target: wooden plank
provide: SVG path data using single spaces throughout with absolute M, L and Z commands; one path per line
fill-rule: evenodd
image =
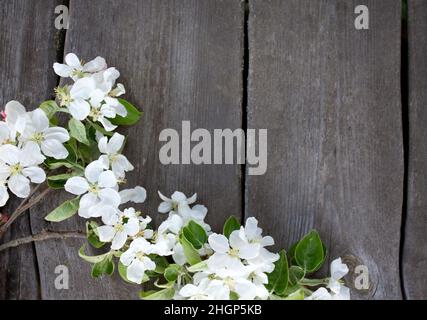
M 129 137 L 126 153 L 136 168 L 128 177 L 129 185 L 141 184 L 148 190 L 148 201 L 142 207 L 144 213 L 149 214 L 159 222 L 157 211 L 158 203 L 157 189 L 168 195 L 178 189 L 189 194 L 198 191 L 200 201 L 210 209 L 209 220 L 217 229 L 230 214 L 241 215 L 241 189 L 240 170 L 238 166 L 179 165 L 163 166 L 158 157 L 160 147 L 159 134 L 165 128 L 181 129 L 181 121 L 190 120 L 193 129 L 201 127 L 210 130 L 217 128 L 237 128 L 241 126 L 241 82 L 243 15 L 240 1 L 153 1 L 103 1 L 101 11 L 98 3 L 79 0 L 70 0 L 70 26 L 66 38 L 66 53 L 74 52 L 85 61 L 99 55 L 105 57 L 110 65 L 118 68 L 122 75 L 120 80 L 127 88 L 127 99 L 141 107 L 145 113 L 140 123 L 126 131 Z M 137 298 L 134 287 L 127 287 L 121 281 L 93 280 L 89 279 L 89 266 L 75 256 L 81 242 L 77 240 L 36 243 L 42 287 L 42 296 L 47 299 L 96 298 Z M 83 230 L 83 221 L 76 218 L 60 224 L 53 225 L 44 223 L 41 215 L 34 215 L 32 222 L 35 233 L 44 230 Z M 71 290 L 58 291 L 53 288 L 53 268 L 59 264 L 69 265 Z M 62 200 L 57 195 L 49 197 L 51 204 L 37 208 L 37 212 L 46 212 Z
M 426 233 L 427 221 L 426 213 L 427 209 L 427 132 L 426 124 L 427 120 L 427 62 L 425 58 L 427 53 L 427 2 L 420 0 L 409 1 L 408 20 L 409 62 L 409 146 L 408 171 L 407 211 L 402 262 L 402 274 L 405 293 L 408 299 L 427 299 L 427 271 L 425 267 L 427 260 L 427 237 Z
M 61 1 L 51 0 L 41 2 L 20 0 L 1 0 L 0 5 L 0 93 L 0 105 L 2 109 L 9 100 L 19 100 L 29 109 L 35 108 L 39 102 L 51 96 L 51 90 L 55 85 L 57 80 L 55 75 L 51 72 L 51 66 L 56 57 L 55 38 L 57 34 L 56 30 L 53 26 L 54 8 Z M 37 268 L 36 257 L 33 244 L 29 244 L 0 253 L 0 299 L 37 299 L 40 295 L 39 277 Z M 22 215 L 14 224 L 1 241 L 5 242 L 9 240 L 29 235 L 31 233 L 28 215 Z M 19 200 L 11 200 L 9 204 L 4 210 L 10 214 L 18 204 Z
M 370 29 L 358 31 L 354 25 L 354 9 L 361 1 L 261 0 L 250 0 L 249 32 L 250 73 L 248 93 L 248 128 L 268 128 L 268 170 L 265 176 L 248 176 L 246 190 L 247 201 L 246 215 L 260 217 L 262 226 L 275 237 L 278 245 L 288 247 L 311 228 L 319 230 L 329 250 L 329 259 L 345 255 L 352 265 L 362 263 L 368 267 L 372 287 L 365 291 L 352 290 L 352 298 L 401 298 L 399 278 L 399 250 L 403 185 L 403 163 L 400 88 L 400 46 L 401 8 L 400 1 L 374 0 L 364 2 L 370 10 Z

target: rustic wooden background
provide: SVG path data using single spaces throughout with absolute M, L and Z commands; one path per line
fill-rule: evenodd
M 158 203 L 157 189 L 169 194 L 178 189 L 187 193 L 198 192 L 200 201 L 208 206 L 210 223 L 218 230 L 228 215 L 256 216 L 265 230 L 274 236 L 278 245 L 286 248 L 311 228 L 319 230 L 329 250 L 329 259 L 342 255 L 353 268 L 361 263 L 368 267 L 371 284 L 369 290 L 352 290 L 353 297 L 359 299 L 416 299 L 427 298 L 427 81 L 427 0 L 408 0 L 408 20 L 403 16 L 401 0 L 139 0 L 69 0 L 0 0 L 0 106 L 12 99 L 20 100 L 31 109 L 37 107 L 39 102 L 52 97 L 53 89 L 59 82 L 52 70 L 52 64 L 70 51 L 87 60 L 100 55 L 121 71 L 129 99 L 146 112 L 141 122 L 127 131 L 130 137 L 127 153 L 137 169 L 129 176 L 131 183 L 144 185 L 148 191 L 148 201 L 142 207 L 145 213 L 155 216 Z M 90 279 L 90 266 L 78 258 L 77 251 L 85 240 L 69 239 L 34 243 L 0 252 L 0 299 L 131 299 L 137 297 L 138 287 L 124 284 L 116 277 L 97 280 Z M 180 129 L 182 120 L 190 120 L 193 128 L 268 128 L 268 172 L 263 176 L 248 176 L 243 165 L 187 165 L 163 166 L 158 159 L 160 131 L 165 128 Z M 13 225 L 2 242 L 47 230 L 66 231 L 83 230 L 84 222 L 77 218 L 58 224 L 45 223 L 43 216 L 68 196 L 55 193 Z M 70 10 L 69 30 L 61 31 L 54 28 L 55 6 L 66 4 Z M 370 11 L 370 30 L 356 30 L 354 8 L 360 4 L 366 4 Z M 70 268 L 70 290 L 55 290 L 55 267 L 62 264 Z M 13 201 L 6 210 L 11 211 L 17 204 Z M 351 288 L 354 275 L 349 275 L 348 284 Z

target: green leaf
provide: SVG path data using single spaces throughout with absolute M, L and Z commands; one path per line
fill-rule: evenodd
M 163 256 L 153 255 L 149 255 L 150 259 L 156 264 L 156 267 L 154 271 L 155 272 L 159 274 L 163 274 L 164 273 L 166 268 L 168 267 L 169 263 L 167 260 L 167 258 Z
M 39 108 L 44 111 L 48 119 L 52 119 L 56 112 L 57 112 L 61 109 L 60 108 L 55 101 L 51 100 L 47 100 L 40 104 Z
M 168 288 L 159 291 L 155 291 L 153 290 L 145 292 L 140 292 L 140 295 L 141 299 L 148 300 L 171 300 L 174 296 L 176 291 L 172 288 Z
M 70 132 L 71 137 L 75 138 L 78 141 L 86 145 L 90 145 L 90 143 L 87 137 L 85 125 L 80 121 L 73 118 L 71 118 L 68 123 L 68 127 Z
M 208 239 L 206 232 L 202 226 L 193 221 L 190 221 L 187 226 L 183 227 L 183 232 L 187 240 L 193 245 L 195 249 L 201 249 Z
M 67 180 L 72 177 L 77 175 L 79 175 L 75 172 L 72 173 L 60 174 L 48 177 L 47 180 L 48 186 L 53 189 L 62 189 L 64 186 Z
M 125 117 L 117 116 L 113 119 L 111 121 L 113 124 L 118 125 L 132 125 L 136 124 L 139 120 L 143 113 L 141 112 L 134 106 L 129 102 L 123 99 L 118 99 L 120 103 L 124 106 L 128 113 Z
M 294 265 L 289 268 L 289 283 L 292 285 L 296 285 L 304 278 L 305 274 L 304 269 L 298 266 L 294 266 Z
M 86 231 L 88 242 L 95 248 L 100 248 L 104 246 L 106 244 L 105 243 L 100 241 L 99 238 L 98 232 L 97 231 L 98 225 L 96 222 L 92 221 L 86 223 Z
M 286 253 L 283 249 L 279 254 L 280 256 L 279 260 L 275 262 L 275 267 L 272 272 L 268 274 L 268 283 L 265 287 L 271 292 L 273 292 L 280 296 L 284 293 L 288 285 L 289 275 L 288 265 Z
M 239 295 L 235 292 L 234 291 L 230 291 L 230 300 L 237 300 L 239 299 Z
M 176 264 L 170 264 L 165 270 L 164 275 L 165 279 L 169 282 L 175 282 L 180 274 L 182 273 L 182 267 Z
M 240 223 L 236 217 L 234 216 L 232 216 L 228 218 L 224 225 L 223 230 L 223 234 L 228 238 L 233 231 L 241 229 L 240 228 Z
M 85 250 L 86 245 L 83 245 L 79 250 L 78 254 L 80 255 L 78 256 L 87 262 L 92 263 L 98 263 L 102 261 L 107 257 L 111 255 L 110 251 L 109 253 L 108 251 L 107 253 L 95 256 L 90 256 L 86 255 Z
M 311 273 L 319 269 L 323 262 L 325 257 L 323 245 L 319 235 L 316 231 L 312 230 L 301 240 L 299 242 L 295 249 L 295 259 L 298 265 L 306 271 L 306 273 Z
M 194 273 L 207 270 L 207 263 L 206 261 L 202 261 L 198 263 L 189 267 L 187 267 L 188 272 Z
M 74 199 L 66 201 L 58 207 L 45 217 L 45 220 L 51 222 L 59 222 L 67 219 L 71 217 L 76 214 L 79 208 L 79 205 L 80 197 L 79 197 L 74 198 Z
M 304 300 L 305 294 L 304 296 L 304 291 L 301 289 L 298 290 L 292 293 L 283 299 L 284 300 Z
M 111 276 L 114 272 L 115 267 L 111 255 L 106 257 L 101 261 L 96 263 L 92 266 L 92 271 L 91 273 L 92 277 L 96 278 L 106 274 Z
M 179 239 L 181 244 L 183 248 L 184 254 L 187 260 L 190 265 L 194 265 L 200 262 L 201 262 L 201 260 L 200 256 L 197 251 L 192 244 L 188 240 L 182 232 Z

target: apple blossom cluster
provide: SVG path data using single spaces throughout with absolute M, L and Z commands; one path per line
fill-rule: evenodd
M 45 184 L 52 189 L 63 189 L 73 196 L 45 217 L 48 222 L 60 222 L 77 214 L 86 220 L 87 241 L 94 249 L 106 248 L 105 253 L 93 256 L 86 254 L 84 245 L 79 252 L 80 257 L 92 264 L 92 277 L 112 275 L 116 269 L 124 281 L 137 285 L 151 281 L 155 289 L 139 293 L 142 299 L 204 299 L 217 300 L 292 299 L 321 300 L 350 299 L 350 292 L 342 280 L 349 270 L 339 258 L 331 263 L 331 276 L 323 279 L 306 278 L 321 268 L 326 258 L 326 250 L 317 231 L 311 231 L 287 251 L 274 252 L 271 248 L 275 244 L 272 236 L 265 236 L 256 219 L 250 216 L 242 226 L 237 218 L 231 217 L 226 221 L 221 233 L 215 233 L 205 220 L 209 209 L 197 202 L 197 193 L 188 198 L 184 193 L 176 191 L 169 198 L 159 192 L 161 202 L 157 210 L 164 218 L 155 229 L 151 217 L 144 214 L 134 206 L 146 201 L 146 190 L 140 186 L 128 188 L 126 175 L 135 168 L 123 153 L 127 137 L 115 131 L 119 126 L 134 125 L 142 114 L 129 102 L 119 97 L 125 93 L 124 85 L 115 83 L 121 74 L 115 67 L 108 67 L 104 58 L 98 57 L 87 63 L 82 62 L 73 53 L 66 55 L 64 64 L 54 63 L 54 71 L 63 78 L 63 85 L 55 89 L 56 101 L 46 101 L 33 111 L 28 111 L 18 101 L 11 101 L 6 106 L 0 126 L 0 206 L 5 205 L 11 193 L 21 198 L 31 197 L 31 184 Z

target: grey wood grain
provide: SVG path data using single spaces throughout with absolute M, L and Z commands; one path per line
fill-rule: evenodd
M 402 274 L 405 293 L 408 299 L 427 299 L 427 237 L 426 233 L 427 223 L 427 133 L 426 125 L 427 121 L 427 63 L 426 59 L 427 49 L 427 1 L 417 0 L 409 1 L 408 19 L 409 63 L 409 143 L 408 166 L 407 212 L 402 263 Z
M 402 204 L 403 164 L 400 91 L 400 1 L 375 0 L 365 1 L 370 11 L 370 30 L 357 31 L 354 26 L 354 9 L 361 1 L 251 0 L 249 22 L 249 51 L 248 128 L 268 128 L 268 170 L 265 176 L 248 176 L 246 188 L 246 215 L 259 217 L 261 226 L 274 236 L 278 246 L 289 246 L 312 228 L 318 229 L 329 250 L 329 260 L 338 256 L 346 256 L 346 260 L 353 266 L 361 263 L 368 267 L 372 287 L 365 291 L 352 290 L 353 298 L 396 299 L 401 298 L 399 275 L 399 248 Z
M 148 190 L 148 201 L 141 206 L 143 212 L 159 221 L 157 210 L 159 203 L 157 189 L 168 195 L 178 189 L 188 195 L 199 191 L 199 201 L 210 208 L 208 220 L 217 230 L 230 214 L 241 215 L 241 186 L 240 167 L 234 166 L 161 165 L 158 156 L 160 147 L 159 134 L 164 128 L 171 128 L 181 131 L 181 121 L 190 119 L 193 130 L 200 127 L 210 130 L 217 128 L 236 128 L 241 126 L 242 116 L 241 107 L 242 85 L 241 81 L 243 12 L 240 1 L 102 1 L 102 7 L 98 1 L 70 0 L 70 27 L 66 36 L 65 53 L 73 52 L 86 61 L 98 55 L 105 57 L 110 65 L 118 68 L 122 75 L 120 80 L 127 88 L 126 98 L 146 112 L 139 124 L 124 131 L 130 136 L 125 152 L 136 168 L 128 177 L 129 185 L 142 185 Z M 103 298 L 112 299 L 136 298 L 138 286 L 125 286 L 121 280 L 91 280 L 89 266 L 75 255 L 82 242 L 77 240 L 36 243 L 39 264 L 43 299 Z M 45 203 L 38 208 L 32 218 L 33 231 L 50 230 L 82 230 L 84 221 L 76 217 L 60 224 L 48 224 L 43 221 L 44 213 L 68 197 L 62 193 L 61 197 L 52 194 Z M 66 264 L 70 270 L 70 290 L 56 291 L 53 285 L 55 265 Z
M 0 5 L 0 107 L 2 109 L 9 100 L 18 100 L 31 110 L 37 107 L 39 102 L 51 96 L 51 88 L 55 86 L 57 80 L 54 74 L 48 71 L 55 59 L 56 53 L 55 40 L 57 33 L 53 26 L 54 10 L 59 1 L 53 0 L 40 1 L 10 0 L 1 0 Z M 37 259 L 32 243 L 18 248 L 10 249 L 0 254 L 0 299 L 38 299 L 40 295 L 40 288 L 37 264 Z M 29 235 L 31 232 L 28 214 L 24 215 L 16 221 L 1 241 L 5 242 L 9 240 Z M 11 213 L 20 201 L 12 199 L 7 207 L 3 208 L 1 212 Z

